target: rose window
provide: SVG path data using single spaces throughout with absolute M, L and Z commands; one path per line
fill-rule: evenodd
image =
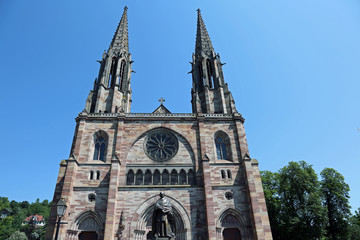
M 156 161 L 165 161 L 169 160 L 175 156 L 178 150 L 178 141 L 175 135 L 169 131 L 165 130 L 156 130 L 151 132 L 147 135 L 147 136 L 144 142 L 144 150 L 148 157 Z

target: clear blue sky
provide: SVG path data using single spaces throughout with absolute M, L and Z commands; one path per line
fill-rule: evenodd
M 195 45 L 196 23 L 196 9 L 200 8 L 215 49 L 226 64 L 223 69 L 226 81 L 236 101 L 237 110 L 246 118 L 245 125 L 251 156 L 259 160 L 261 170 L 276 171 L 291 161 L 304 160 L 312 165 L 319 174 L 324 167 L 331 167 L 343 174 L 351 189 L 351 204 L 354 209 L 360 207 L 360 192 L 357 185 L 360 181 L 360 114 L 359 110 L 360 68 L 360 5 L 358 0 L 285 0 L 259 1 L 230 0 L 218 1 L 212 0 L 152 1 L 128 0 L 124 1 L 54 0 L 16 0 L 12 1 L 0 0 L 0 24 L 1 132 L 0 144 L 1 154 L 0 195 L 16 201 L 43 199 L 52 199 L 60 161 L 68 157 L 75 126 L 74 118 L 83 110 L 88 93 L 98 72 L 99 65 L 96 61 L 108 47 L 126 4 L 128 8 L 130 49 L 134 62 L 133 67 L 136 72 L 132 77 L 133 100 L 132 112 L 151 112 L 160 104 L 157 100 L 161 97 L 166 99 L 165 105 L 171 112 L 191 112 L 190 93 L 191 85 L 190 62 Z

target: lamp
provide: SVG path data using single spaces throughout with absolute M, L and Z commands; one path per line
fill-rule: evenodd
M 58 234 L 61 221 L 61 219 L 65 214 L 67 206 L 65 201 L 62 199 L 61 198 L 57 204 L 57 214 L 58 218 L 57 227 L 55 238 L 55 240 L 59 239 L 58 238 Z

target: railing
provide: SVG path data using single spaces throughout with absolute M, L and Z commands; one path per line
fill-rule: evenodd
M 126 113 L 125 116 L 127 118 L 149 118 L 153 117 L 158 118 L 195 118 L 199 116 L 198 114 L 194 113 Z M 85 116 L 92 117 L 105 117 L 103 118 L 110 117 L 115 117 L 123 115 L 120 113 L 90 113 L 85 115 Z M 214 114 L 203 114 L 203 117 L 208 118 L 231 118 L 233 114 L 220 114 L 216 113 Z

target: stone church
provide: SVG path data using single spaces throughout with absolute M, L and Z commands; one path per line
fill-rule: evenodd
M 133 240 L 154 239 L 152 222 L 155 203 L 159 200 L 159 192 L 164 192 L 166 199 L 172 204 L 175 236 L 177 240 L 235 239 L 248 240 L 268 240 L 272 238 L 257 160 L 250 157 L 244 127 L 244 118 L 237 112 L 232 94 L 223 76 L 221 57 L 215 52 L 199 9 L 198 13 L 195 52 L 192 56 L 192 84 L 191 95 L 192 113 L 171 113 L 163 104 L 163 98 L 159 107 L 151 113 L 131 113 L 132 91 L 131 87 L 132 61 L 129 51 L 127 9 L 126 6 L 108 50 L 103 54 L 98 77 L 86 101 L 85 108 L 76 119 L 76 126 L 69 158 L 61 162 L 53 200 L 54 205 L 51 211 L 46 239 L 54 239 L 57 225 L 56 203 L 62 198 L 68 206 L 65 215 L 61 218 L 58 239 L 104 239 L 108 240 L 117 239 Z

